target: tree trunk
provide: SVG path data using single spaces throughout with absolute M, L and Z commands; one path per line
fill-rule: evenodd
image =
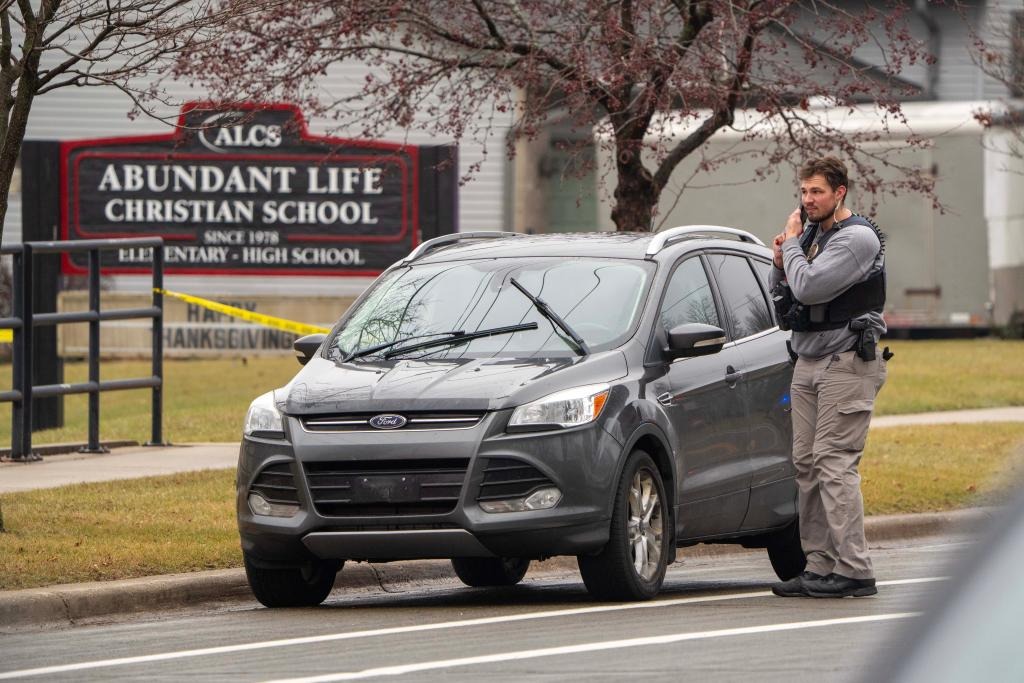
M 7 126 L 0 144 L 0 246 L 2 246 L 2 231 L 8 208 L 10 186 L 18 161 L 22 144 L 26 133 L 30 112 L 38 86 L 37 82 L 41 51 L 35 48 L 42 30 L 38 26 L 27 29 L 23 45 L 24 63 L 21 69 L 17 91 L 9 111 L 2 112 L 7 118 Z M 5 92 L 1 95 L 6 99 L 10 94 Z
M 659 198 L 652 175 L 634 152 L 617 144 L 617 171 L 618 175 L 617 186 L 614 192 L 615 203 L 611 216 L 617 231 L 633 231 L 648 232 L 652 231 L 654 212 Z
M 11 117 L 11 124 L 8 128 L 2 151 L 0 151 L 0 247 L 3 243 L 2 234 L 8 208 L 11 183 L 19 158 L 21 146 L 27 129 L 28 114 L 32 103 L 32 98 L 28 97 L 19 110 L 19 105 L 15 103 L 15 109 Z

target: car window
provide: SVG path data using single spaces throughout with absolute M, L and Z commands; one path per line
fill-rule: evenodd
M 653 264 L 640 261 L 587 258 L 533 258 L 525 259 L 489 259 L 422 264 L 391 271 L 375 283 L 369 295 L 351 315 L 330 345 L 331 350 L 345 352 L 395 340 L 434 335 L 454 330 L 473 331 L 536 322 L 539 329 L 477 339 L 469 343 L 421 352 L 432 359 L 456 357 L 488 357 L 575 356 L 574 348 L 563 340 L 564 333 L 542 316 L 526 296 L 509 283 L 512 278 L 551 307 L 585 340 L 592 351 L 606 350 L 624 343 L 634 330 L 647 290 Z
M 737 255 L 715 254 L 708 254 L 708 259 L 722 298 L 725 312 L 731 324 L 734 340 L 747 337 L 774 326 L 773 318 L 769 310 L 762 291 L 746 258 Z
M 667 332 L 677 325 L 688 323 L 701 323 L 721 327 L 707 275 L 699 258 L 691 257 L 678 266 L 673 273 L 667 286 L 660 314 L 661 322 Z
M 765 292 L 770 292 L 770 277 L 772 266 L 770 263 L 757 259 L 749 259 L 762 284 Z M 774 310 L 769 300 L 768 307 L 769 312 L 774 320 Z

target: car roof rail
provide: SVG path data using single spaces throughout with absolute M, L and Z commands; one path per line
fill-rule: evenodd
M 424 242 L 416 247 L 411 253 L 399 262 L 403 265 L 410 263 L 424 256 L 430 251 L 446 245 L 469 239 L 487 239 L 511 237 L 522 237 L 523 233 L 500 231 L 479 231 L 475 232 L 458 232 L 440 236 Z
M 645 253 L 648 258 L 658 253 L 671 243 L 695 235 L 713 233 L 733 235 L 738 237 L 741 241 L 753 243 L 762 246 L 766 246 L 759 238 L 747 231 L 728 227 L 709 225 L 690 225 L 675 227 L 655 233 Z

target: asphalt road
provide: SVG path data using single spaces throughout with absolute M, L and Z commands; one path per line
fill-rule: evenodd
M 964 537 L 945 537 L 888 543 L 872 550 L 881 592 L 874 598 L 831 600 L 777 598 L 767 592 L 774 578 L 763 552 L 685 560 L 671 568 L 661 597 L 648 603 L 600 604 L 589 601 L 577 574 L 537 576 L 512 589 L 471 589 L 451 584 L 432 584 L 401 593 L 365 592 L 349 596 L 336 592 L 320 609 L 268 610 L 251 603 L 198 612 L 148 615 L 127 621 L 0 636 L 0 680 L 206 680 L 229 681 L 394 679 L 415 680 L 562 681 L 679 680 L 836 681 L 858 680 L 887 651 L 900 648 L 922 605 L 948 590 L 948 564 L 971 546 Z

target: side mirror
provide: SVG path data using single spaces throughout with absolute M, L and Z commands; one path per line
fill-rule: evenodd
M 670 359 L 707 355 L 718 353 L 726 342 L 725 332 L 720 328 L 706 324 L 696 323 L 685 323 L 672 328 L 668 333 L 668 348 L 666 352 Z
M 318 333 L 309 335 L 296 339 L 293 345 L 298 362 L 303 366 L 309 362 L 321 345 L 326 337 L 324 333 Z

